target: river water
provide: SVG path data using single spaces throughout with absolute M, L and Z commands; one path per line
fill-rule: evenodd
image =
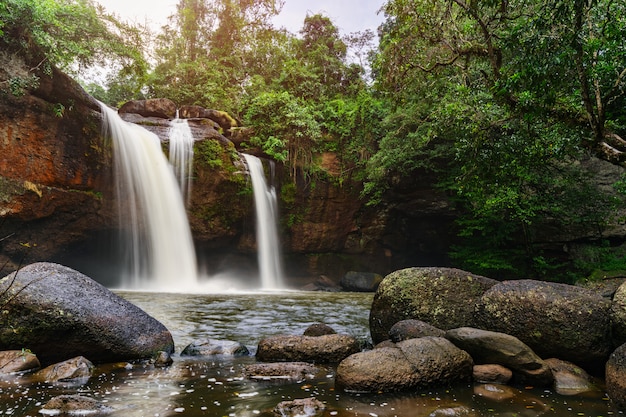
M 172 332 L 176 346 L 173 366 L 158 369 L 145 364 L 122 363 L 99 366 L 87 385 L 66 386 L 32 382 L 20 377 L 2 377 L 0 381 L 0 415 L 23 416 L 40 416 L 41 407 L 52 397 L 64 394 L 81 394 L 98 400 L 111 408 L 113 417 L 182 416 L 271 416 L 271 411 L 279 402 L 300 398 L 315 397 L 327 406 L 322 416 L 415 417 L 460 415 L 475 416 L 590 416 L 599 417 L 622 414 L 613 409 L 602 388 L 593 393 L 575 396 L 561 396 L 550 391 L 525 387 L 509 388 L 509 396 L 500 400 L 488 399 L 470 386 L 403 394 L 347 394 L 334 389 L 334 367 L 328 367 L 315 379 L 295 383 L 276 383 L 246 380 L 242 376 L 242 367 L 255 361 L 254 356 L 232 359 L 213 357 L 197 358 L 179 357 L 180 351 L 191 342 L 208 338 L 237 341 L 247 345 L 254 354 L 259 340 L 266 336 L 280 334 L 301 334 L 313 322 L 325 322 L 338 332 L 350 334 L 362 341 L 369 341 L 368 318 L 372 295 L 352 293 L 268 292 L 197 295 L 132 292 L 117 292 L 123 297 L 137 305 L 159 320 Z

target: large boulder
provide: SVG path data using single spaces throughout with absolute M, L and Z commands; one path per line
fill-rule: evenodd
M 613 340 L 614 346 L 619 346 L 626 343 L 626 283 L 623 283 L 618 287 L 613 296 L 611 307 L 611 317 L 613 328 Z
M 35 353 L 43 364 L 50 364 L 78 356 L 84 356 L 97 363 L 136 359 L 149 358 L 159 351 L 173 352 L 174 346 L 172 335 L 161 323 L 134 305 L 128 302 L 86 276 L 65 266 L 49 263 L 36 263 L 27 266 L 3 278 L 0 282 L 0 302 L 3 312 L 0 316 L 0 349 L 28 349 Z
M 612 349 L 610 311 L 610 301 L 593 291 L 584 288 L 563 284 L 530 280 L 506 281 L 494 286 L 483 295 L 477 304 L 476 313 L 477 327 L 513 335 L 526 344 L 542 358 L 555 357 L 575 363 L 596 374 L 600 374 Z
M 375 294 L 369 318 L 371 335 L 374 343 L 378 343 L 388 338 L 388 333 L 392 326 L 399 321 L 407 319 L 418 319 L 434 326 L 445 330 L 453 328 L 468 326 L 475 327 L 473 319 L 475 304 L 485 291 L 495 285 L 498 281 L 457 269 L 447 268 L 409 268 L 393 272 L 385 277 Z
M 211 120 L 218 124 L 225 134 L 239 125 L 236 120 L 226 112 L 212 109 L 208 109 L 198 106 L 184 105 L 179 110 L 181 118 L 192 119 L 200 118 Z
M 318 336 L 303 336 L 281 335 L 271 336 L 263 339 L 259 342 L 256 356 L 258 360 L 267 362 L 280 361 L 324 363 L 337 363 L 350 355 L 359 351 L 359 342 L 353 337 L 348 335 L 336 334 L 329 334 Z
M 477 364 L 499 364 L 513 371 L 516 382 L 541 386 L 548 386 L 552 384 L 553 378 L 550 367 L 525 344 L 515 337 L 507 334 L 465 327 L 446 331 L 446 338 L 459 348 L 468 352 Z
M 371 272 L 365 272 L 349 271 L 340 279 L 340 284 L 343 289 L 347 291 L 360 292 L 375 292 L 382 281 L 383 277 L 379 274 Z
M 622 411 L 626 411 L 626 344 L 623 344 L 614 351 L 610 356 L 605 368 L 606 374 L 605 378 L 606 388 L 609 397 L 618 409 Z
M 340 363 L 337 369 L 336 384 L 345 391 L 366 392 L 393 392 L 447 386 L 471 380 L 472 375 L 473 361 L 468 353 L 458 348 L 446 339 L 438 337 L 426 337 L 422 338 L 406 340 L 398 343 L 393 347 L 383 347 L 351 355 Z

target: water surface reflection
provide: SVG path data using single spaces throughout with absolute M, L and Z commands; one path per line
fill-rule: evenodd
M 295 383 L 252 381 L 242 378 L 242 367 L 255 361 L 254 357 L 230 359 L 181 357 L 177 354 L 189 343 L 208 338 L 235 340 L 245 344 L 254 352 L 261 337 L 277 334 L 301 334 L 310 323 L 325 322 L 340 332 L 350 334 L 361 340 L 369 340 L 368 319 L 372 294 L 289 292 L 247 293 L 195 295 L 131 292 L 117 292 L 140 307 L 166 325 L 173 335 L 177 347 L 173 365 L 166 368 L 155 368 L 149 364 L 122 363 L 99 366 L 94 376 L 87 385 L 77 387 L 30 383 L 20 377 L 5 377 L 0 383 L 0 415 L 36 416 L 44 403 L 55 395 L 80 393 L 102 401 L 113 409 L 111 417 L 179 416 L 268 416 L 279 402 L 298 398 L 315 397 L 327 405 L 323 416 L 417 417 L 454 415 L 475 416 L 605 416 L 621 414 L 613 409 L 602 391 L 585 396 L 565 397 L 546 391 L 523 387 L 511 389 L 515 395 L 500 401 L 493 401 L 476 394 L 472 386 L 417 393 L 357 395 L 341 393 L 334 388 L 334 368 L 327 367 L 314 379 Z

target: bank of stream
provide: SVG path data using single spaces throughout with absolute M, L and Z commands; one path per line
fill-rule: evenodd
M 22 376 L 2 377 L 0 384 L 0 415 L 23 416 L 38 416 L 44 403 L 54 396 L 65 394 L 81 394 L 98 400 L 112 408 L 112 417 L 183 416 L 268 416 L 279 402 L 300 398 L 315 397 L 327 405 L 323 416 L 380 416 L 444 416 L 460 408 L 470 416 L 587 416 L 600 417 L 623 414 L 612 407 L 602 388 L 597 392 L 575 396 L 562 396 L 551 391 L 529 387 L 513 387 L 499 400 L 489 399 L 470 385 L 453 388 L 401 394 L 349 394 L 334 389 L 334 367 L 329 367 L 315 379 L 294 383 L 253 381 L 242 378 L 242 368 L 247 364 L 256 362 L 254 356 L 239 358 L 206 357 L 202 358 L 180 357 L 179 352 L 192 341 L 209 339 L 232 340 L 244 343 L 254 355 L 258 341 L 266 336 L 280 334 L 300 334 L 313 322 L 325 322 L 338 332 L 352 335 L 366 344 L 369 340 L 368 317 L 373 294 L 350 293 L 266 292 L 199 295 L 134 292 L 117 292 L 123 297 L 140 307 L 159 320 L 172 332 L 176 345 L 173 365 L 164 369 L 142 364 L 124 363 L 99 365 L 90 381 L 83 385 L 54 385 L 32 382 Z

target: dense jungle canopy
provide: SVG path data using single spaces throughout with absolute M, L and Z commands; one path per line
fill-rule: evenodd
M 317 14 L 306 16 L 297 35 L 272 26 L 271 18 L 281 11 L 281 0 L 179 0 L 176 12 L 158 33 L 120 21 L 91 0 L 4 0 L 0 5 L 0 53 L 25 55 L 36 67 L 56 66 L 80 80 L 89 68 L 108 68 L 106 78 L 85 83 L 86 91 L 114 107 L 133 98 L 167 97 L 179 103 L 225 110 L 254 132 L 252 143 L 310 183 L 327 179 L 315 156 L 326 150 L 340 154 L 341 182 L 350 180 L 364 184 L 362 198 L 372 205 L 391 205 L 394 191 L 420 179 L 422 174 L 436 175 L 438 187 L 446 192 L 458 207 L 458 243 L 449 253 L 456 265 L 476 273 L 516 277 L 539 277 L 559 269 L 561 280 L 571 280 L 596 268 L 626 270 L 625 257 L 605 240 L 599 239 L 595 251 L 566 268 L 535 245 L 537 231 L 548 221 L 564 226 L 580 224 L 602 228 L 624 203 L 626 179 L 614 183 L 617 194 L 599 191 L 583 173 L 579 162 L 592 155 L 623 166 L 626 159 L 626 3 L 620 0 L 388 0 L 381 9 L 385 19 L 376 35 L 370 31 L 342 35 L 329 17 Z M 32 74 L 18 73 L 1 90 L 18 96 L 38 81 Z

